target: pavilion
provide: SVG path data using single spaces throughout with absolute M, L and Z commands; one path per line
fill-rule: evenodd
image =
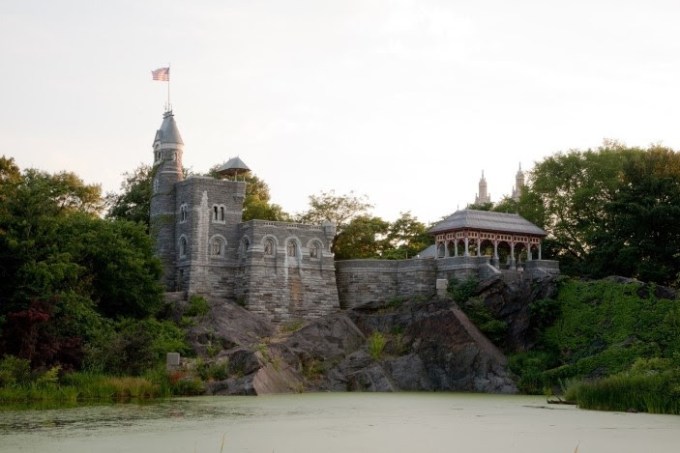
M 515 270 L 521 261 L 529 262 L 533 260 L 542 260 L 541 243 L 548 233 L 517 214 L 465 209 L 458 211 L 447 217 L 428 231 L 435 237 L 435 252 L 434 257 L 438 259 L 453 257 L 477 257 L 490 256 L 492 265 L 497 269 L 503 268 Z M 519 259 L 524 256 L 524 260 Z

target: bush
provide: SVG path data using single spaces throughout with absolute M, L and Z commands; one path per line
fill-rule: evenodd
M 457 303 L 464 303 L 466 302 L 477 293 L 477 289 L 479 282 L 477 278 L 473 277 L 472 276 L 462 282 L 455 278 L 450 279 L 448 288 L 448 292 Z
M 0 387 L 5 387 L 12 386 L 17 384 L 21 385 L 28 384 L 31 378 L 30 363 L 28 360 L 19 358 L 11 355 L 6 355 L 0 361 Z
M 380 332 L 374 331 L 368 339 L 368 351 L 370 355 L 373 359 L 377 361 L 381 359 L 383 351 L 385 347 L 386 343 L 386 339 L 384 335 Z
M 204 316 L 210 311 L 210 307 L 208 301 L 204 298 L 200 296 L 196 295 L 192 295 L 189 300 L 188 308 L 184 314 L 189 317 L 200 316 Z

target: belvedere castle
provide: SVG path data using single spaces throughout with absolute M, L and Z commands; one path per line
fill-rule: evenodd
M 431 296 L 452 277 L 501 275 L 505 278 L 534 278 L 559 272 L 556 262 L 542 260 L 540 245 L 546 232 L 517 215 L 470 210 L 458 211 L 431 229 L 436 243 L 417 258 L 404 260 L 352 260 L 335 262 L 330 248 L 337 229 L 332 223 L 314 225 L 259 220 L 241 221 L 247 183 L 238 177 L 250 169 L 237 157 L 230 160 L 218 169 L 219 178 L 192 176 L 184 179 L 182 161 L 184 145 L 172 111 L 166 111 L 153 143 L 154 165 L 150 214 L 151 233 L 157 254 L 163 265 L 163 283 L 167 291 L 185 295 L 198 294 L 234 301 L 276 322 L 297 318 L 315 318 L 369 301 L 415 296 Z M 487 202 L 486 182 L 482 176 L 479 197 Z M 523 181 L 517 178 L 518 191 Z

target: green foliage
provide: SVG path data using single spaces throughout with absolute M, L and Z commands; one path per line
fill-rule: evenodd
M 614 142 L 607 142 L 597 150 L 573 151 L 552 155 L 536 165 L 531 175 L 531 183 L 523 192 L 519 202 L 502 201 L 495 209 L 507 212 L 516 212 L 545 229 L 550 235 L 543 248 L 544 256 L 559 259 L 562 271 L 568 274 L 601 277 L 608 275 L 621 275 L 664 284 L 674 284 L 678 276 L 678 251 L 680 247 L 680 225 L 676 220 L 680 214 L 680 153 L 658 146 L 652 146 L 648 149 L 628 148 Z
M 464 303 L 467 301 L 477 293 L 477 288 L 479 284 L 479 280 L 474 277 L 470 277 L 462 282 L 455 278 L 450 279 L 447 291 L 456 302 L 460 303 Z
M 576 401 L 581 408 L 599 410 L 644 412 L 680 415 L 680 369 L 641 374 L 635 373 L 623 373 L 607 377 L 597 381 L 581 382 L 572 386 L 567 393 L 568 397 Z
M 471 298 L 460 305 L 462 309 L 468 317 L 485 336 L 495 344 L 501 347 L 507 330 L 507 323 L 495 317 L 490 309 L 484 304 L 483 300 L 476 298 Z
M 0 387 L 9 387 L 17 384 L 21 385 L 29 383 L 31 377 L 29 360 L 9 355 L 5 355 L 0 361 Z
M 305 324 L 304 320 L 302 319 L 291 319 L 283 324 L 281 327 L 281 331 L 284 333 L 292 333 L 297 331 L 301 329 Z
M 336 228 L 336 234 L 331 249 L 335 254 L 336 250 L 336 240 L 349 224 L 352 219 L 362 216 L 367 216 L 369 210 L 372 206 L 367 200 L 367 196 L 357 196 L 352 192 L 346 195 L 336 195 L 334 191 L 322 192 L 318 195 L 309 195 L 309 210 L 302 214 L 299 220 L 306 223 L 321 224 L 327 222 L 334 224 Z
M 196 364 L 196 371 L 201 379 L 204 381 L 217 380 L 223 380 L 227 378 L 228 374 L 229 365 L 228 361 L 216 362 L 205 362 L 199 359 Z
M 94 340 L 91 345 L 86 362 L 88 369 L 99 372 L 104 372 L 117 375 L 128 375 L 139 376 L 152 369 L 158 364 L 164 361 L 168 352 L 178 352 L 182 354 L 188 350 L 185 340 L 185 333 L 170 321 L 161 321 L 151 318 L 144 320 L 138 320 L 127 318 L 113 322 L 109 322 Z
M 144 225 L 147 233 L 149 229 L 150 203 L 152 193 L 153 167 L 147 164 L 142 164 L 132 172 L 127 172 L 123 174 L 124 180 L 120 188 L 120 193 L 107 193 L 105 199 L 108 210 L 107 215 L 108 218 L 118 220 L 125 220 Z
M 210 307 L 208 301 L 204 298 L 200 296 L 196 295 L 192 295 L 189 299 L 189 304 L 187 309 L 184 314 L 189 317 L 198 316 L 204 316 L 209 313 Z
M 586 379 L 591 381 L 619 375 L 632 374 L 638 375 L 676 365 L 676 357 L 680 357 L 680 313 L 677 300 L 660 299 L 656 297 L 654 287 L 637 283 L 622 284 L 613 280 L 585 281 L 563 280 L 556 300 L 545 299 L 536 301 L 531 307 L 532 324 L 536 330 L 538 343 L 531 352 L 516 354 L 510 358 L 511 369 L 519 378 L 520 390 L 531 393 L 539 393 L 545 388 L 555 388 L 566 380 Z M 637 385 L 648 385 L 637 381 Z
M 361 215 L 352 219 L 341 231 L 336 237 L 334 244 L 334 251 L 336 259 L 340 260 L 345 259 L 360 259 L 379 258 L 384 247 L 383 240 L 379 238 L 387 235 L 389 227 L 389 223 L 378 217 L 373 217 L 365 215 Z
M 371 357 L 376 361 L 381 360 L 384 349 L 387 342 L 386 338 L 380 331 L 375 331 L 368 337 L 367 341 L 368 351 Z

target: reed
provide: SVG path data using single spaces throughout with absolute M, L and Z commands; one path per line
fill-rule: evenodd
M 666 414 L 680 414 L 680 383 L 674 373 L 667 372 L 663 373 L 645 375 L 619 374 L 591 382 L 580 382 L 570 387 L 564 397 L 575 400 L 580 407 L 586 409 L 617 411 L 644 412 Z

